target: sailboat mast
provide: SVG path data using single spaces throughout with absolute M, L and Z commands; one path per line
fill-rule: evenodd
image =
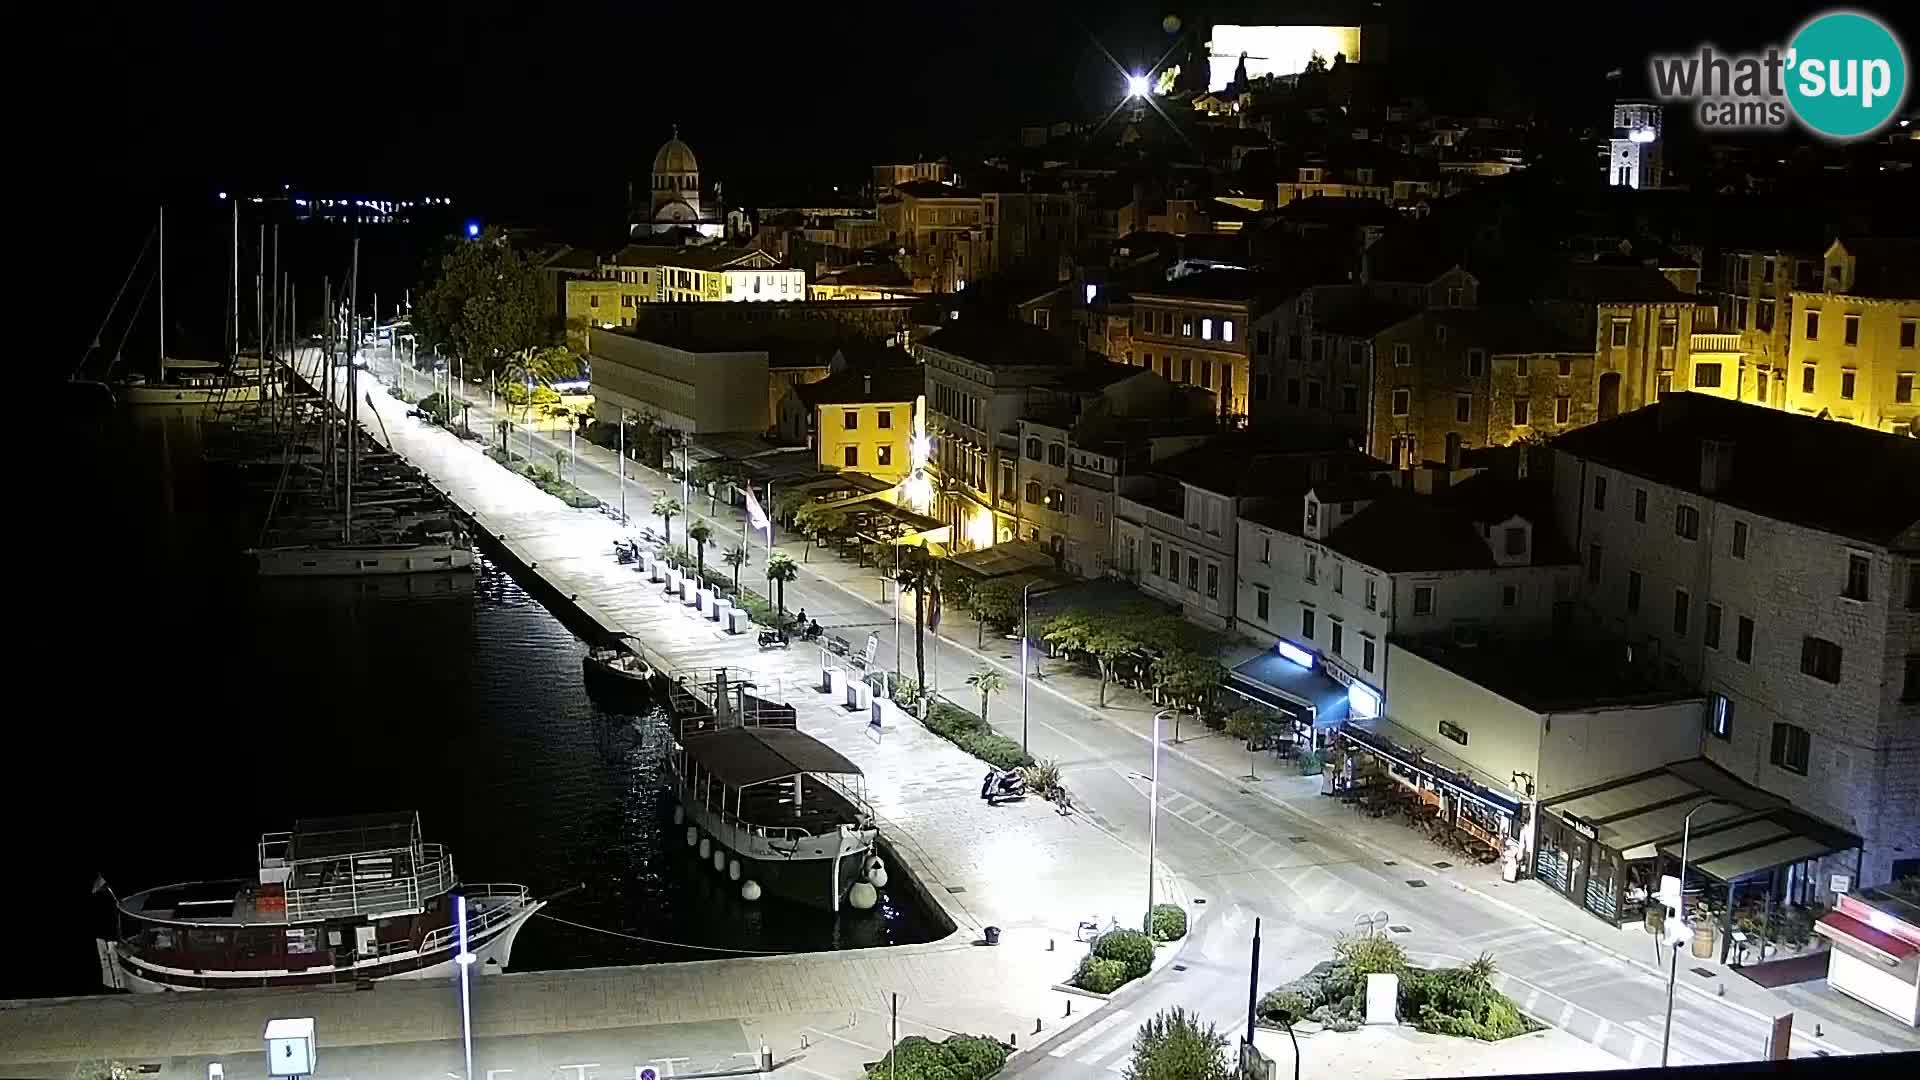
M 264 222 L 259 225 L 257 248 L 256 293 L 256 326 L 258 361 L 256 376 L 262 380 L 262 392 L 264 392 L 264 380 L 266 372 L 266 313 L 265 304 L 266 282 L 266 227 Z
M 348 411 L 347 436 L 348 440 L 348 462 L 345 492 L 344 535 L 346 543 L 353 543 L 353 488 L 357 469 L 358 427 L 357 355 L 358 351 L 357 302 L 359 238 L 355 237 L 353 244 L 348 294 L 348 358 L 347 377 Z
M 158 217 L 158 241 L 159 245 L 158 276 L 159 345 L 158 349 L 156 381 L 163 380 L 165 375 L 166 317 L 165 250 L 164 206 L 160 206 Z
M 317 378 L 323 377 L 325 393 L 322 415 L 325 419 L 323 449 L 325 471 L 324 480 L 330 494 L 336 485 L 335 454 L 336 428 L 334 413 L 337 401 L 334 391 L 334 342 L 337 323 L 335 319 L 330 278 L 323 276 L 323 303 L 321 372 L 317 372 Z
M 240 310 L 239 261 L 239 220 L 238 201 L 236 200 L 233 208 L 230 265 L 230 275 L 232 320 L 231 324 L 229 358 L 238 357 L 241 314 Z

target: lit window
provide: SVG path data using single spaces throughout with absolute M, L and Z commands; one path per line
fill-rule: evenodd
M 1213 334 L 1213 321 L 1210 317 L 1201 319 L 1201 336 L 1203 340 L 1212 340 Z
M 1222 340 L 1226 342 L 1233 342 L 1235 338 L 1234 322 L 1230 319 L 1222 320 L 1221 329 Z M 1911 329 L 1911 324 L 1908 324 L 1908 328 Z

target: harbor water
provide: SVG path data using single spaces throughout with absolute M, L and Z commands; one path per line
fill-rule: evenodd
M 56 555 L 70 637 L 92 657 L 64 654 L 60 714 L 88 724 L 82 744 L 53 755 L 32 785 L 64 834 L 52 879 L 39 883 L 34 909 L 55 928 L 31 946 L 46 957 L 6 971 L 4 997 L 90 992 L 97 986 L 87 892 L 95 871 L 120 892 L 185 880 L 250 876 L 259 833 L 289 828 L 298 816 L 418 809 L 427 839 L 446 844 L 464 881 L 522 883 L 555 900 L 546 911 L 580 926 L 538 917 L 518 939 L 512 968 L 530 970 L 910 943 L 936 937 L 938 924 L 897 888 L 876 911 L 829 914 L 775 902 L 750 903 L 680 845 L 665 787 L 665 727 L 600 710 L 582 687 L 582 644 L 495 561 L 481 558 L 474 573 L 367 580 L 257 581 L 238 553 L 256 526 L 201 468 L 199 411 L 74 418 L 68 474 L 76 532 Z

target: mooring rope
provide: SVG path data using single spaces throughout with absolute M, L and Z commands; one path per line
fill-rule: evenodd
M 537 916 L 580 929 L 611 936 L 654 945 L 678 948 L 700 950 L 738 955 L 768 956 L 787 955 L 784 951 L 742 949 L 668 941 L 604 928 L 595 927 L 541 911 Z

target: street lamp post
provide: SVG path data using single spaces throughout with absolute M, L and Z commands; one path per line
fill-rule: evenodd
M 1143 920 L 1143 930 L 1150 935 L 1152 931 L 1152 913 L 1155 895 L 1155 865 L 1157 834 L 1158 781 L 1158 767 L 1160 744 L 1160 728 L 1168 710 L 1159 710 L 1154 714 L 1151 737 L 1150 774 L 1150 792 L 1147 903 L 1146 913 Z
M 1707 806 L 1722 804 L 1719 799 L 1707 799 L 1694 806 L 1688 811 L 1683 820 L 1682 852 L 1675 896 L 1677 916 L 1682 932 L 1677 938 L 1670 930 L 1668 935 L 1672 952 L 1665 1021 L 1662 1044 L 1662 1068 L 1667 1067 L 1668 1063 L 1679 950 L 1685 942 L 1687 925 L 1684 892 L 1684 882 L 1688 857 L 1691 819 L 1694 814 Z
M 624 463 L 626 457 L 624 436 L 627 419 L 625 406 L 621 406 L 619 428 L 618 473 L 620 493 L 620 522 L 623 528 L 627 525 L 626 495 L 625 488 Z
M 1030 580 L 1022 589 L 1022 616 L 1020 630 L 1021 639 L 1020 646 L 1022 698 L 1022 745 L 1023 753 L 1028 750 L 1028 710 L 1029 694 L 1028 671 L 1029 609 L 1029 599 L 1030 591 L 1035 582 Z
M 460 974 L 463 1045 L 465 1058 L 465 1080 L 473 1080 L 473 1063 L 470 1013 L 470 969 L 476 958 L 469 948 L 466 896 L 457 896 L 457 919 L 459 942 L 459 951 L 455 958 Z

